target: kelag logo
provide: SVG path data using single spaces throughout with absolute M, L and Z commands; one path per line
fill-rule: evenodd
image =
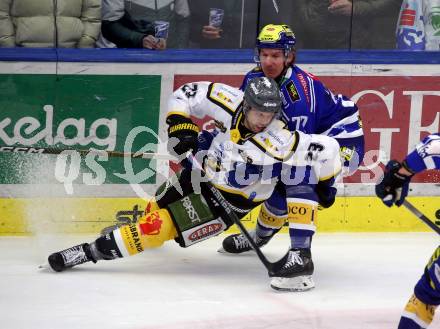
M 54 124 L 54 109 L 52 105 L 45 105 L 43 108 L 45 115 L 44 122 L 40 122 L 37 118 L 30 116 L 21 117 L 14 123 L 9 116 L 0 121 L 0 139 L 7 145 L 19 144 L 18 145 L 30 146 L 38 143 L 44 141 L 49 147 L 60 143 L 67 146 L 76 145 L 87 146 L 91 144 L 104 147 L 107 150 L 114 150 L 116 145 L 117 127 L 117 119 L 100 118 L 90 123 L 87 123 L 85 118 L 67 118 L 63 120 L 56 127 Z M 107 131 L 105 138 L 101 138 L 96 135 L 99 129 Z M 66 130 L 73 129 L 77 133 L 71 137 L 66 137 Z M 12 129 L 12 135 L 8 134 L 5 130 L 7 128 Z M 87 128 L 85 124 L 90 124 Z
M 161 76 L 139 75 L 93 75 L 9 74 L 1 74 L 0 79 L 0 146 L 12 147 L 23 146 L 37 149 L 48 148 L 58 149 L 101 150 L 123 152 L 157 152 L 160 105 Z M 63 183 L 67 194 L 71 194 L 82 188 L 104 184 L 131 184 L 139 196 L 145 195 L 141 185 L 155 184 L 157 179 L 156 162 L 143 159 L 130 159 L 109 157 L 105 152 L 99 153 L 94 152 L 86 155 L 68 151 L 58 156 L 34 154 L 0 153 L 0 184 L 52 184 Z M 103 191 L 109 191 L 110 186 L 104 186 Z

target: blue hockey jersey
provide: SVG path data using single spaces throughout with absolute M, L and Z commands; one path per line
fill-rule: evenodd
M 335 138 L 339 143 L 341 147 L 341 153 L 347 161 L 343 165 L 352 167 L 350 161 L 355 158 L 355 165 L 353 169 L 355 170 L 363 158 L 364 152 L 364 142 L 362 125 L 358 109 L 355 103 L 343 95 L 335 95 L 328 89 L 314 76 L 302 70 L 297 65 L 293 65 L 288 68 L 286 72 L 278 81 L 283 99 L 283 106 L 282 119 L 291 131 L 298 130 L 310 134 L 323 134 Z M 258 67 L 247 73 L 240 89 L 244 90 L 247 84 L 252 78 L 264 76 L 264 72 Z
M 440 133 L 436 133 L 428 136 L 424 139 L 416 146 L 415 150 L 408 154 L 405 160 L 408 167 L 415 173 L 417 173 L 427 169 L 440 169 Z
M 294 65 L 289 67 L 286 73 L 281 79 L 280 88 L 283 98 L 283 119 L 287 124 L 290 130 L 298 130 L 308 133 L 324 134 L 336 138 L 349 138 L 362 136 L 363 133 L 356 104 L 344 96 L 340 95 L 335 95 L 322 84 L 317 78 Z M 240 89 L 244 90 L 249 80 L 255 77 L 264 76 L 264 73 L 258 67 L 247 74 Z

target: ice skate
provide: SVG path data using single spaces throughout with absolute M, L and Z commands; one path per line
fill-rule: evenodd
M 312 261 L 310 248 L 294 248 L 289 250 L 287 254 L 274 265 L 274 272 L 269 274 L 272 278 L 270 284 L 273 289 L 281 291 L 306 291 L 315 287 L 315 285 L 312 276 L 314 269 L 313 261 Z
M 68 268 L 91 261 L 96 262 L 93 258 L 90 249 L 90 245 L 86 243 L 79 245 L 51 254 L 48 258 L 48 262 L 50 266 L 54 271 L 59 272 L 66 270 Z
M 252 250 L 252 246 L 250 244 L 248 240 L 244 235 L 240 234 L 235 234 L 228 236 L 224 239 L 222 243 L 222 247 L 217 251 L 223 253 L 231 253 L 236 254 L 246 252 Z M 272 236 L 261 238 L 257 235 L 255 230 L 249 231 L 249 233 L 255 243 L 260 247 L 261 247 L 268 243 Z

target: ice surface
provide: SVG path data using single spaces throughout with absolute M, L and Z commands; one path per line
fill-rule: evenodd
M 285 329 L 289 328 L 310 329 L 385 329 L 396 328 L 402 310 L 427 261 L 440 241 L 434 233 L 383 233 L 379 234 L 316 234 L 312 250 L 315 264 L 315 289 L 301 293 L 280 293 L 271 289 L 265 269 L 253 253 L 232 256 L 217 253 L 222 237 L 214 238 L 186 249 L 180 248 L 175 242 L 168 242 L 165 246 L 125 259 L 81 265 L 69 271 L 58 273 L 38 269 L 38 265 L 44 262 L 49 253 L 91 240 L 93 236 L 0 237 L 0 327 L 4 329 L 25 329 L 29 328 L 48 329 L 120 329 L 206 329 L 232 328 L 247 329 Z M 273 260 L 282 256 L 288 247 L 288 236 L 282 233 L 262 250 Z M 430 328 L 440 328 L 440 320 L 438 315 Z

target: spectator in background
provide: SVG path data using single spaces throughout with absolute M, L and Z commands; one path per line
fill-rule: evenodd
M 48 47 L 79 48 L 94 47 L 100 32 L 101 0 L 59 0 L 47 1 L 25 0 L 0 0 L 0 47 Z
M 232 0 L 188 0 L 189 7 L 191 12 L 190 21 L 189 48 L 253 48 L 257 26 L 258 1 Z M 224 9 L 223 21 L 221 27 L 214 27 L 209 25 L 209 20 L 210 8 Z
M 97 46 L 104 48 L 142 48 L 155 49 L 176 48 L 186 48 L 188 37 L 188 26 L 189 12 L 187 0 L 158 0 L 154 1 L 148 0 L 102 0 L 102 33 Z M 170 23 L 169 28 L 168 39 L 159 39 L 155 37 L 155 21 L 165 21 Z
M 407 50 L 431 50 L 436 51 L 440 50 L 440 0 L 404 0 L 401 7 L 397 29 L 397 48 Z
M 346 0 L 297 0 L 296 3 L 303 28 L 297 31 L 299 36 L 303 41 L 303 48 L 316 49 L 387 49 L 394 48 L 394 37 L 392 32 L 397 20 L 400 3 L 401 0 L 358 0 L 354 1 Z

